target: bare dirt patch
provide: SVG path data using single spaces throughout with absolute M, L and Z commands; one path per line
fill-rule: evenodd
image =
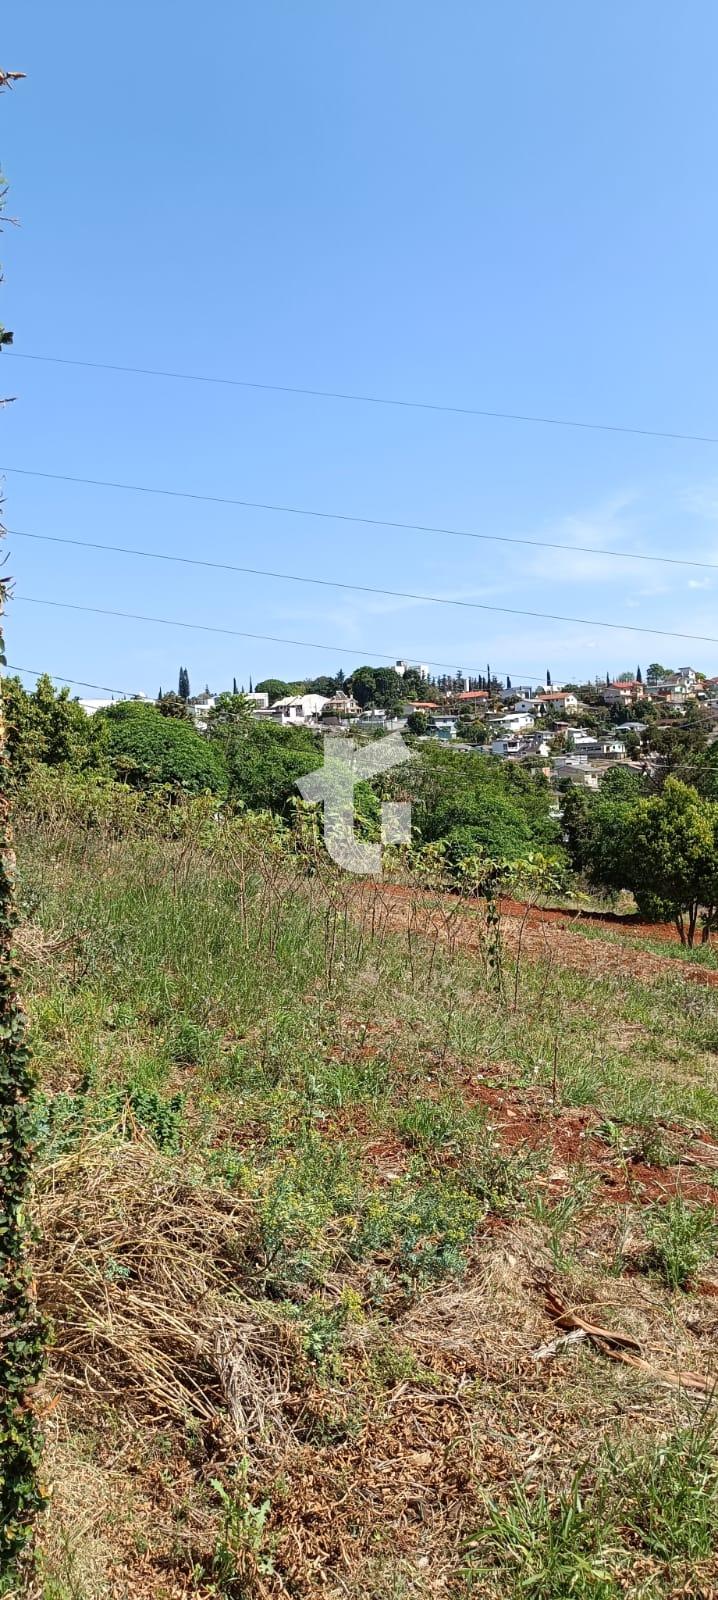
M 500 906 L 501 932 L 510 955 L 520 950 L 529 961 L 541 960 L 593 976 L 630 976 L 649 983 L 670 977 L 707 987 L 718 987 L 718 972 L 653 952 L 636 950 L 631 945 L 584 938 L 574 930 L 581 921 L 595 927 L 659 939 L 666 943 L 679 943 L 677 931 L 669 925 L 646 924 L 604 913 L 569 913 L 552 909 L 522 906 L 519 902 L 504 899 Z M 358 897 L 364 917 L 370 916 L 389 931 L 409 930 L 413 934 L 439 938 L 455 946 L 480 950 L 482 913 L 478 905 L 451 895 L 423 895 L 402 885 L 383 883 L 363 888 Z

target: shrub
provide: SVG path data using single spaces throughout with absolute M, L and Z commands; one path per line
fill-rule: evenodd
M 104 721 L 107 754 L 115 774 L 134 787 L 144 789 L 167 785 L 194 794 L 207 790 L 217 794 L 226 793 L 227 777 L 221 754 L 217 747 L 202 737 L 188 721 L 162 716 L 155 706 L 133 702 L 121 702 L 96 715 Z

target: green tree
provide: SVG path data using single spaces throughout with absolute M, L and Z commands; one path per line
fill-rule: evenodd
M 179 694 L 170 691 L 164 694 L 160 694 L 156 703 L 157 709 L 162 716 L 180 718 L 186 720 L 190 720 L 190 713 L 188 708 L 187 699 Z
M 361 666 L 352 673 L 351 682 L 351 690 L 362 709 L 375 706 L 393 713 L 400 711 L 407 697 L 407 691 L 403 680 L 394 668 Z
M 185 702 L 189 700 L 190 696 L 190 683 L 188 671 L 186 667 L 181 667 L 179 671 L 178 690 L 179 697 Z
M 198 733 L 190 721 L 161 715 L 155 706 L 139 702 L 121 702 L 97 714 L 104 727 L 107 754 L 115 775 L 133 787 L 145 789 L 166 786 L 190 793 L 211 792 L 222 795 L 227 789 L 227 774 L 221 751 Z
M 245 727 L 236 728 L 226 747 L 226 758 L 229 780 L 229 798 L 251 809 L 271 810 L 281 814 L 287 810 L 290 801 L 298 797 L 297 780 L 321 764 L 322 750 L 320 739 L 310 729 L 279 726 L 271 722 L 250 719 Z
M 27 692 L 18 678 L 6 679 L 4 687 L 7 751 L 14 783 L 18 785 L 24 781 L 31 767 L 37 763 L 53 766 L 67 765 L 81 770 L 101 764 L 103 742 L 101 726 L 94 717 L 89 717 L 76 700 L 71 699 L 67 687 L 55 692 L 49 677 L 43 675 L 38 679 L 34 691 Z
M 407 721 L 407 727 L 408 731 L 416 736 L 422 736 L 427 734 L 429 730 L 429 718 L 426 712 L 422 711 L 416 711 L 409 714 Z
M 566 794 L 563 803 L 563 827 L 572 862 L 597 888 L 632 891 L 641 914 L 656 920 L 674 919 L 682 941 L 692 947 L 700 924 L 706 941 L 718 918 L 718 804 L 699 795 L 695 788 L 669 776 L 661 794 L 648 797 L 640 793 L 641 779 L 617 769 L 606 776 L 613 778 L 613 792 L 605 786 L 596 798 Z
M 374 669 L 368 666 L 363 666 L 358 668 L 353 672 L 349 686 L 354 697 L 362 709 L 366 709 L 375 705 L 376 688 L 374 674 Z
M 326 675 L 321 675 L 316 678 L 308 681 L 306 687 L 307 693 L 316 693 L 331 698 L 336 692 L 338 687 L 337 678 Z
M 431 741 L 419 748 L 416 760 L 396 774 L 388 774 L 387 790 L 413 802 L 413 828 L 424 843 L 447 840 L 456 828 L 471 828 L 473 843 L 494 859 L 516 860 L 536 851 L 561 853 L 560 833 L 550 814 L 550 794 L 544 776 L 482 754 L 459 751 Z
M 718 805 L 702 798 L 693 787 L 669 777 L 661 795 L 638 802 L 629 819 L 630 853 L 633 866 L 631 887 L 639 905 L 665 907 L 677 926 L 682 941 L 692 947 L 701 920 L 703 942 L 707 940 L 718 919 Z
M 223 738 L 246 732 L 252 721 L 253 716 L 252 703 L 245 695 L 235 692 L 223 692 L 216 697 L 214 706 L 210 708 L 207 718 L 207 731 L 210 736 Z
M 270 705 L 287 696 L 303 692 L 305 687 L 304 683 L 292 683 L 273 678 L 269 678 L 256 683 L 255 692 L 268 694 Z

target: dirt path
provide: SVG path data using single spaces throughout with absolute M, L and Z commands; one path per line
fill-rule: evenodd
M 627 940 L 637 933 L 669 943 L 678 941 L 676 930 L 667 925 L 647 924 L 610 914 L 565 911 L 522 906 L 518 901 L 504 900 L 500 905 L 502 934 L 508 951 L 515 955 L 519 948 L 529 961 L 542 960 L 594 976 L 627 975 L 649 983 L 671 976 L 699 986 L 718 987 L 718 971 L 632 947 Z M 382 926 L 397 931 L 404 929 L 429 937 L 435 936 L 466 948 L 481 948 L 483 914 L 480 904 L 449 895 L 430 895 L 398 884 L 378 883 L 361 887 L 360 896 L 365 915 L 380 919 Z M 576 929 L 578 922 L 628 936 L 624 942 L 585 938 Z

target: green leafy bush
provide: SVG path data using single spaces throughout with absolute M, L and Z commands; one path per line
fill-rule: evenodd
M 195 794 L 207 790 L 220 795 L 227 791 L 227 775 L 220 750 L 201 736 L 188 721 L 163 716 L 153 705 L 133 702 L 121 702 L 96 715 L 105 728 L 105 748 L 113 770 L 118 777 L 132 786 L 143 789 L 167 785 Z

